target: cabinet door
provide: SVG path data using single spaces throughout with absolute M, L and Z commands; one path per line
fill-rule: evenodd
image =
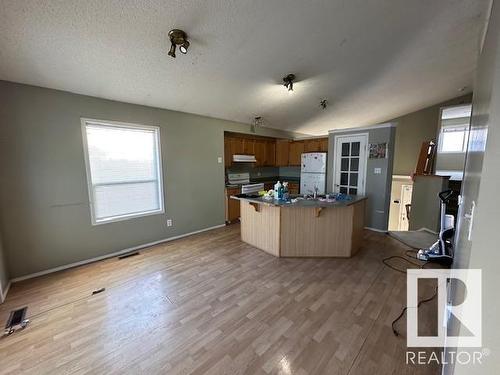
M 289 148 L 289 164 L 287 165 L 294 166 L 300 166 L 301 162 L 301 155 L 304 151 L 304 142 L 302 141 L 294 141 L 290 143 Z
M 320 140 L 318 139 L 312 139 L 304 141 L 304 151 L 307 152 L 319 152 L 320 150 Z
M 276 142 L 274 141 L 266 141 L 265 151 L 266 155 L 265 160 L 265 166 L 275 166 L 276 164 Z
M 264 140 L 260 140 L 260 139 L 254 141 L 254 151 L 255 157 L 257 161 L 255 164 L 257 166 L 262 166 L 266 165 L 266 141 Z
M 276 156 L 275 165 L 278 166 L 288 166 L 289 162 L 289 143 L 291 143 L 287 140 L 277 140 L 276 143 Z
M 230 189 L 226 189 L 226 222 L 230 222 L 234 221 L 240 217 L 240 203 L 238 200 L 232 199 L 230 197 L 231 195 L 235 195 L 239 193 L 239 189 L 237 188 L 232 188 Z
M 244 149 L 243 138 L 239 138 L 233 137 L 235 138 L 230 138 L 230 143 L 231 155 L 240 154 L 244 154 Z M 231 158 L 232 160 L 232 155 Z
M 231 142 L 232 138 L 228 137 L 224 137 L 224 161 L 225 167 L 228 167 L 232 165 L 232 157 Z
M 320 152 L 328 152 L 328 138 L 321 138 L 320 141 Z
M 250 155 L 254 155 L 255 153 L 255 141 L 254 139 L 244 138 L 243 141 L 243 154 Z

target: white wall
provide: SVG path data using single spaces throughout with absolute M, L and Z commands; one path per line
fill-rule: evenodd
M 444 367 L 444 374 L 469 375 L 500 374 L 500 295 L 498 289 L 500 282 L 500 251 L 499 247 L 500 203 L 498 196 L 500 181 L 500 41 L 500 3 L 494 3 L 484 46 L 480 58 L 475 82 L 471 126 L 471 133 L 462 188 L 463 203 L 459 210 L 456 239 L 455 258 L 454 268 L 482 269 L 482 318 L 482 334 L 482 346 L 490 351 L 490 355 L 485 357 L 482 365 L 449 365 Z M 476 205 L 470 242 L 468 238 L 470 221 L 464 216 L 470 213 L 474 203 Z M 451 324 L 449 330 L 453 333 L 464 333 L 465 329 L 459 325 Z M 455 288 L 454 302 L 461 301 L 464 293 L 459 288 Z M 479 350 L 472 347 L 469 351 Z

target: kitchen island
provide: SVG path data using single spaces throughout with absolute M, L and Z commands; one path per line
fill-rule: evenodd
M 241 239 L 247 243 L 277 257 L 351 257 L 358 251 L 361 245 L 366 198 L 362 196 L 352 196 L 352 200 L 330 202 L 315 200 L 300 199 L 294 203 L 270 199 L 231 196 L 231 198 L 240 200 Z

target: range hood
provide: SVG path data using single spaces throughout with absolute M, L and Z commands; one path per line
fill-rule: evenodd
M 255 157 L 255 155 L 244 155 L 236 154 L 234 155 L 233 156 L 233 162 L 250 163 L 254 163 L 257 161 Z

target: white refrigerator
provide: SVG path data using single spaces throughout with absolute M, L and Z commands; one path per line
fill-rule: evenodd
M 303 153 L 301 156 L 301 165 L 300 188 L 300 194 L 313 194 L 316 186 L 318 194 L 325 194 L 326 188 L 326 173 L 327 153 Z

